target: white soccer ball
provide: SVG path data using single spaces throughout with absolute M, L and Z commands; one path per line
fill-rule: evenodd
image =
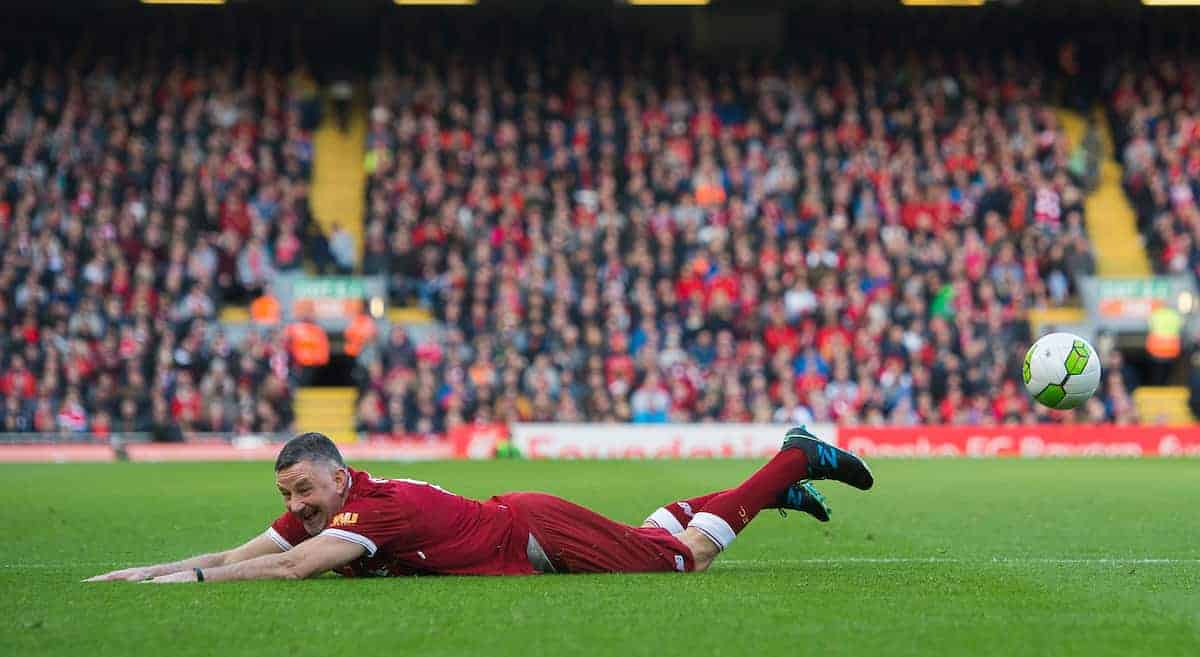
M 1088 342 L 1079 336 L 1070 333 L 1056 332 L 1044 336 L 1035 342 L 1025 356 L 1022 371 L 1023 381 L 1030 395 L 1041 404 L 1050 408 L 1061 410 L 1075 408 L 1092 396 L 1100 384 L 1101 371 L 1099 356 Z

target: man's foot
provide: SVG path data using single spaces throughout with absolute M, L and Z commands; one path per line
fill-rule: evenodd
M 821 522 L 828 522 L 832 513 L 823 496 L 810 482 L 796 482 L 781 495 L 777 504 L 781 516 L 787 517 L 784 509 L 800 511 L 812 516 Z
M 800 449 L 806 454 L 808 463 L 808 475 L 806 479 L 818 480 L 829 479 L 839 481 L 863 490 L 869 490 L 873 485 L 873 475 L 864 461 L 855 455 L 821 440 L 808 431 L 803 425 L 788 430 L 781 449 Z

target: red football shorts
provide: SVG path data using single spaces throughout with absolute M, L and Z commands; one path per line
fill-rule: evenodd
M 558 573 L 607 573 L 686 572 L 694 570 L 693 556 L 688 548 L 665 529 L 629 526 L 609 519 L 589 509 L 548 494 L 523 492 L 501 495 L 496 498 L 499 502 L 509 505 L 527 524 Z

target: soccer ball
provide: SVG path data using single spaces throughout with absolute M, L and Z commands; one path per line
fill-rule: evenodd
M 1082 338 L 1071 333 L 1055 332 L 1044 336 L 1035 342 L 1025 355 L 1022 370 L 1022 377 L 1026 388 L 1036 401 L 1047 407 L 1060 410 L 1075 408 L 1093 395 L 1100 383 L 1101 369 L 1098 355 L 1090 344 Z

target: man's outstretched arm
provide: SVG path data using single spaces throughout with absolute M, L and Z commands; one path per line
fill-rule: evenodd
M 178 572 L 186 572 L 191 573 L 193 568 L 213 568 L 241 562 L 263 556 L 280 553 L 283 549 L 265 533 L 257 536 L 240 546 L 226 551 L 200 555 L 179 561 L 148 566 L 128 568 L 114 571 L 83 580 L 87 582 L 108 581 L 141 581 Z
M 206 568 L 202 567 L 204 581 L 252 580 L 261 579 L 302 579 L 318 575 L 351 562 L 363 556 L 366 550 L 363 546 L 328 535 L 318 535 L 285 552 L 266 555 L 228 565 Z M 157 577 L 149 581 L 156 583 L 191 582 L 197 581 L 197 574 L 191 569 Z

